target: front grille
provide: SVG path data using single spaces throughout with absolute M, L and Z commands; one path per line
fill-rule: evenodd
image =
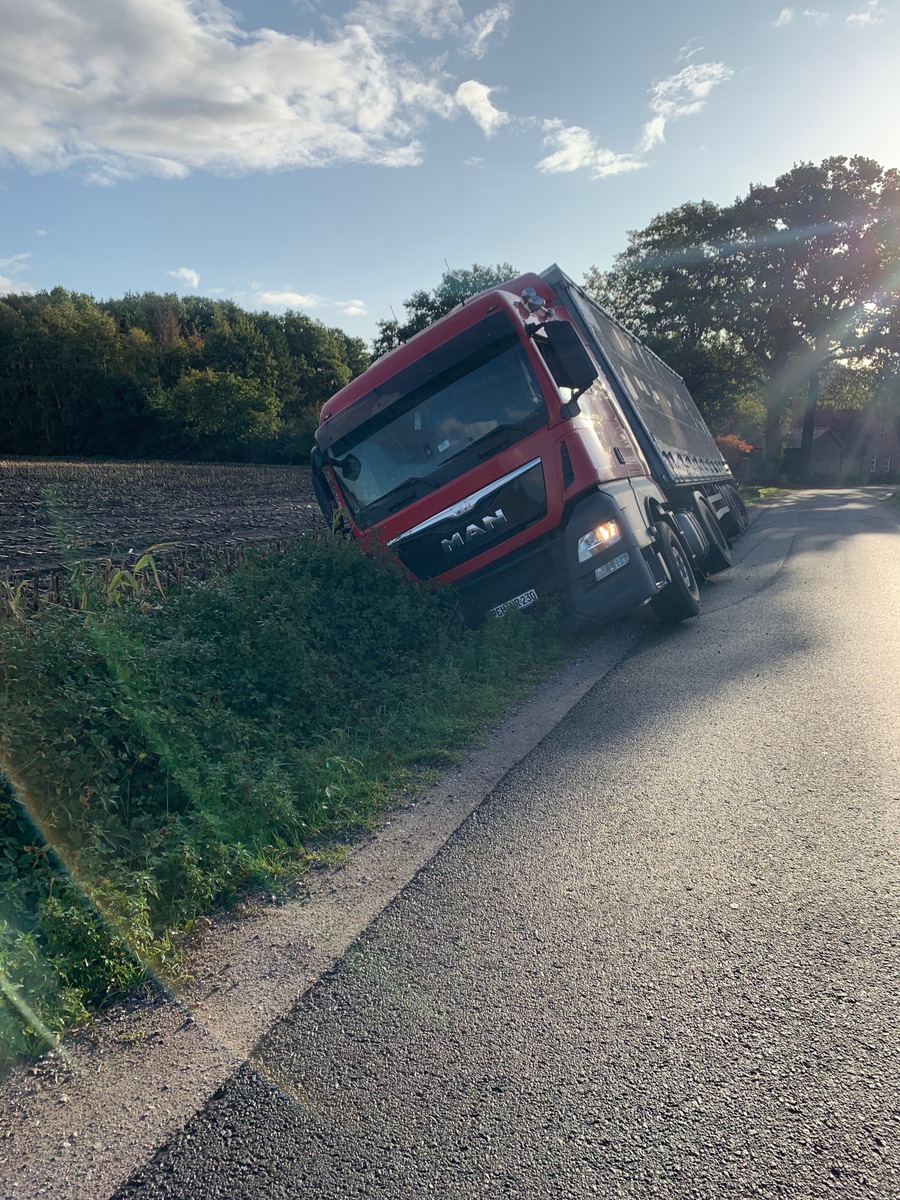
M 547 513 L 546 491 L 541 460 L 537 460 L 511 473 L 394 539 L 391 544 L 393 550 L 412 573 L 421 580 L 428 580 L 474 558 L 489 548 L 510 538 L 544 518 Z

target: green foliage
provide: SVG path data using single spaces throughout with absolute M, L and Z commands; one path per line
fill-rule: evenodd
M 398 346 L 450 311 L 457 305 L 482 291 L 514 278 L 518 272 L 508 263 L 500 263 L 494 266 L 475 264 L 469 269 L 449 269 L 444 273 L 438 286 L 432 292 L 418 291 L 404 302 L 406 319 L 402 324 L 395 319 L 378 321 L 379 334 L 373 345 L 373 355 L 377 358 Z
M 137 597 L 146 591 L 150 579 L 160 595 L 164 598 L 165 594 L 159 575 L 154 554 L 174 548 L 175 543 L 159 543 L 151 547 L 137 558 L 131 570 L 124 567 L 109 571 L 109 575 L 104 584 L 104 597 L 108 606 L 120 603 L 125 596 Z
M 369 364 L 363 342 L 300 314 L 247 313 L 231 302 L 148 293 L 97 304 L 91 297 L 56 289 L 34 295 L 10 295 L 0 298 L 0 442 L 7 453 L 26 455 L 107 455 L 119 457 L 192 457 L 276 461 L 307 460 L 318 411 L 325 400 Z
M 683 205 L 654 219 L 646 229 L 629 234 L 629 244 L 608 274 L 589 271 L 586 287 L 683 375 L 716 433 L 740 433 L 737 405 L 754 393 L 763 407 L 767 449 L 777 455 L 786 424 L 805 407 L 813 411 L 823 387 L 831 386 L 830 400 L 857 407 L 871 397 L 881 377 L 896 370 L 900 357 L 900 322 L 896 286 L 900 258 L 900 173 L 859 156 L 799 164 L 771 185 L 752 185 L 747 195 L 722 208 L 708 202 Z
M 755 504 L 765 503 L 779 496 L 788 494 L 788 489 L 784 488 L 753 485 L 741 485 L 739 491 L 745 503 L 749 506 Z
M 229 446 L 276 433 L 279 417 L 277 398 L 264 381 L 206 367 L 202 370 L 187 370 L 171 391 L 157 394 L 154 403 L 180 424 L 184 432 L 198 451 L 207 449 L 214 457 Z
M 394 561 L 367 557 L 342 538 L 324 532 L 206 583 L 171 588 L 153 604 L 132 602 L 130 582 L 101 572 L 87 585 L 86 608 L 45 607 L 38 618 L 5 621 L 0 649 L 0 761 L 13 787 L 0 794 L 0 1034 L 7 1058 L 40 1043 L 152 973 L 168 980 L 179 971 L 178 936 L 198 915 L 255 880 L 293 879 L 312 861 L 334 857 L 334 841 L 369 827 L 397 788 L 430 765 L 444 762 L 500 714 L 505 704 L 567 652 L 540 614 L 514 614 L 477 632 L 464 631 L 446 600 L 409 581 Z M 145 555 L 141 570 L 152 581 L 152 555 Z

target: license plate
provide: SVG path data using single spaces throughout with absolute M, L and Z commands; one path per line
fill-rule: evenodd
M 536 591 L 532 589 L 513 598 L 490 610 L 491 615 L 496 618 L 502 617 L 509 611 L 513 609 L 523 609 L 537 602 L 538 598 Z

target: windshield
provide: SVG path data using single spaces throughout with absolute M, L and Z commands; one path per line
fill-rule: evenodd
M 518 335 L 511 329 L 464 356 L 426 382 L 403 394 L 400 389 L 385 410 L 335 443 L 329 454 L 350 511 L 366 526 L 471 468 L 479 459 L 491 456 L 546 423 L 547 411 L 539 384 Z

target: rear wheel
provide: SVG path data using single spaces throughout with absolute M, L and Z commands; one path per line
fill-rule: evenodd
M 731 485 L 726 485 L 721 488 L 721 493 L 729 506 L 733 523 L 732 529 L 725 528 L 728 535 L 734 537 L 738 536 L 749 525 L 749 514 L 743 500 L 735 487 Z
M 698 584 L 690 564 L 687 553 L 680 539 L 666 522 L 661 521 L 655 527 L 659 551 L 666 565 L 671 580 L 651 601 L 651 606 L 661 622 L 668 624 L 696 617 L 699 613 L 701 604 Z
M 703 569 L 708 574 L 715 574 L 728 569 L 734 565 L 730 547 L 708 500 L 700 493 L 695 493 L 695 511 L 707 538 L 709 549 L 703 560 Z

